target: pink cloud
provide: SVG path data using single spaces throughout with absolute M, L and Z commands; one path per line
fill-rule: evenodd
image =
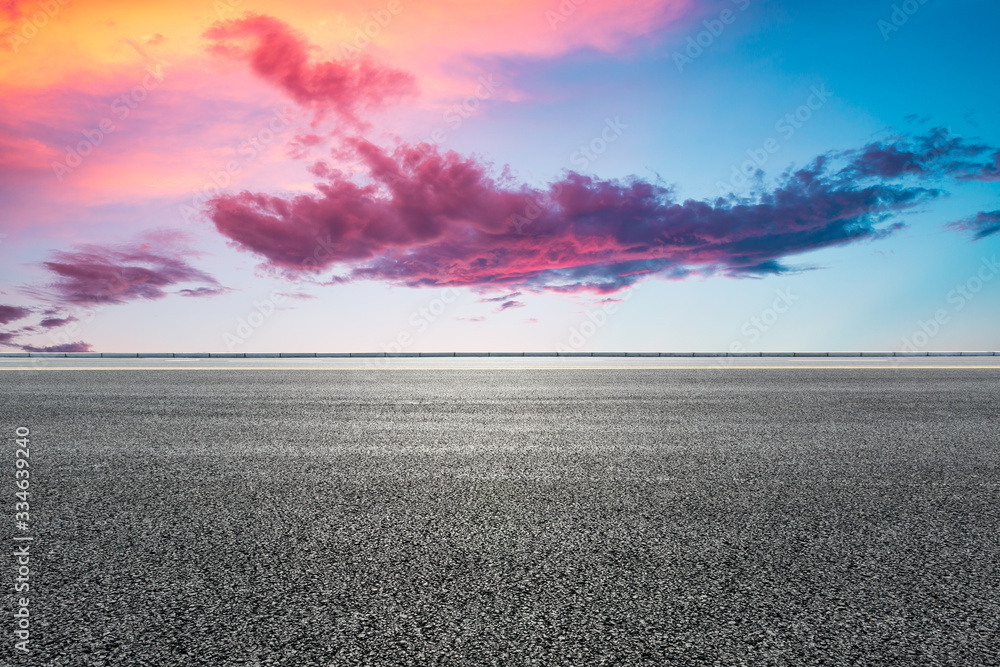
M 56 279 L 51 283 L 21 287 L 21 291 L 39 301 L 38 308 L 0 306 L 0 324 L 6 324 L 35 312 L 40 313 L 41 319 L 37 325 L 3 333 L 0 343 L 16 346 L 19 337 L 42 330 L 49 331 L 73 324 L 78 319 L 65 311 L 80 306 L 88 308 L 119 304 L 137 300 L 157 300 L 172 294 L 194 297 L 210 297 L 230 291 L 209 274 L 192 266 L 188 260 L 198 254 L 188 246 L 188 238 L 182 231 L 158 230 L 144 234 L 133 242 L 106 246 L 90 244 L 77 246 L 72 250 L 51 252 L 51 260 L 41 263 Z M 19 346 L 28 351 L 90 351 L 89 343 L 78 341 L 49 347 L 36 347 L 29 344 Z M 173 286 L 181 289 L 169 291 Z
M 364 56 L 315 62 L 310 61 L 310 53 L 316 50 L 302 35 L 283 22 L 270 16 L 248 13 L 242 18 L 214 23 L 203 35 L 212 42 L 209 49 L 213 54 L 237 60 L 247 60 L 256 74 L 282 90 L 299 104 L 322 113 L 332 111 L 345 120 L 357 123 L 359 112 L 368 108 L 379 107 L 410 94 L 414 91 L 413 77 L 407 73 L 378 64 L 372 59 Z
M 177 232 L 160 231 L 147 234 L 138 242 L 113 246 L 83 245 L 71 251 L 57 251 L 42 265 L 56 276 L 56 281 L 40 287 L 27 287 L 25 291 L 48 303 L 59 306 L 78 305 L 120 304 L 139 299 L 152 300 L 168 296 L 167 288 L 193 282 L 196 287 L 181 289 L 176 293 L 186 296 L 210 296 L 228 291 L 208 274 L 191 266 L 186 259 L 192 254 L 185 242 L 187 237 Z
M 308 149 L 318 147 L 326 141 L 326 137 L 316 134 L 306 133 L 308 134 L 298 135 L 288 142 L 286 149 L 287 155 L 289 158 L 298 160 L 305 159 L 309 156 L 310 150 Z
M 33 312 L 31 309 L 18 306 L 0 305 L 0 325 L 4 325 L 16 320 L 24 318 Z
M 0 14 L 2 14 L 9 20 L 14 20 L 22 16 L 22 11 L 21 6 L 26 3 L 21 0 L 2 0 L 0 3 Z
M 648 276 L 679 279 L 695 273 L 751 276 L 788 271 L 785 258 L 818 249 L 880 237 L 901 226 L 885 219 L 944 193 L 939 190 L 892 183 L 880 174 L 862 175 L 868 153 L 852 154 L 846 167 L 836 171 L 827 156 L 785 178 L 775 189 L 750 199 L 676 202 L 669 188 L 636 178 L 626 181 L 603 180 L 571 172 L 543 189 L 517 183 L 508 176 L 493 177 L 487 164 L 427 145 L 402 144 L 390 152 L 362 139 L 345 140 L 361 162 L 366 177 L 357 182 L 341 171 L 324 166 L 313 171 L 325 180 L 316 184 L 317 193 L 284 197 L 250 192 L 218 196 L 209 202 L 207 213 L 217 230 L 243 249 L 263 257 L 270 268 L 298 277 L 329 269 L 345 269 L 348 273 L 338 279 L 371 279 L 412 286 L 437 285 L 612 293 Z

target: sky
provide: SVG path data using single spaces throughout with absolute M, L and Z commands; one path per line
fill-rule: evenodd
M 354 0 L 177 0 L 139 4 L 122 0 L 0 1 L 0 351 L 227 352 L 1000 350 L 1000 95 L 995 34 L 1000 6 L 986 0 L 818 3 L 795 0 L 498 0 Z

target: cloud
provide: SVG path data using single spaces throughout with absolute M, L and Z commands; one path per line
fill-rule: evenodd
M 525 304 L 518 301 L 512 300 L 510 301 L 506 301 L 502 303 L 496 312 L 502 312 L 511 309 L 524 307 Z
M 82 245 L 71 251 L 57 251 L 52 254 L 52 259 L 43 263 L 44 267 L 56 276 L 56 281 L 40 287 L 29 287 L 23 290 L 50 304 L 60 306 L 75 305 L 79 306 L 120 304 L 139 299 L 152 300 L 168 296 L 167 288 L 186 283 L 201 284 L 195 287 L 178 291 L 184 296 L 203 296 L 219 294 L 227 290 L 208 274 L 191 266 L 186 259 L 192 254 L 186 243 L 186 238 L 182 233 L 161 231 L 147 234 L 137 242 L 112 246 Z
M 136 300 L 156 300 L 173 293 L 183 296 L 200 297 L 213 296 L 231 291 L 208 274 L 190 265 L 187 258 L 198 255 L 188 246 L 188 238 L 182 231 L 156 230 L 142 235 L 133 242 L 111 246 L 81 245 L 70 251 L 56 251 L 41 265 L 55 276 L 55 281 L 46 284 L 25 286 L 20 289 L 40 302 L 37 309 L 8 306 L 0 306 L 0 325 L 38 311 L 42 319 L 36 325 L 5 334 L 0 343 L 11 344 L 24 335 L 42 330 L 49 331 L 77 322 L 78 318 L 65 312 L 78 308 L 97 309 L 107 305 L 121 304 Z M 78 342 L 42 347 L 26 344 L 19 346 L 28 351 L 90 351 L 89 343 Z M 195 284 L 170 293 L 169 288 L 189 283 Z M 66 340 L 65 334 L 54 339 Z
M 21 347 L 24 351 L 31 352 L 92 352 L 92 346 L 82 341 L 49 346 L 38 347 L 31 345 L 22 345 Z
M 23 15 L 22 5 L 27 4 L 21 0 L 0 0 L 0 15 L 2 15 L 8 20 L 14 21 Z
M 497 302 L 501 302 L 513 299 L 519 296 L 521 296 L 522 292 L 517 291 L 508 294 L 495 297 L 486 298 L 485 297 L 478 300 L 483 303 Z
M 455 319 L 458 321 L 472 322 L 474 323 L 483 322 L 487 319 L 481 315 L 476 317 L 456 317 Z
M 286 146 L 286 154 L 288 158 L 297 160 L 306 159 L 310 154 L 310 149 L 318 147 L 326 141 L 326 137 L 320 135 L 307 133 L 302 135 L 297 135 L 290 140 Z
M 202 297 L 215 296 L 229 292 L 231 290 L 222 286 L 216 287 L 206 287 L 202 286 L 194 289 L 182 289 L 177 292 L 177 294 L 187 297 Z
M 208 201 L 206 214 L 218 230 L 238 247 L 264 258 L 265 267 L 297 278 L 331 269 L 346 271 L 337 281 L 367 279 L 411 286 L 437 286 L 612 293 L 646 277 L 681 279 L 695 274 L 750 277 L 787 272 L 789 257 L 824 248 L 881 238 L 902 226 L 896 215 L 945 194 L 939 189 L 891 179 L 904 174 L 896 156 L 904 148 L 868 146 L 858 152 L 819 157 L 807 167 L 783 176 L 774 187 L 751 197 L 679 202 L 665 185 L 638 178 L 611 181 L 573 172 L 541 189 L 517 182 L 505 171 L 496 177 L 488 164 L 425 144 L 400 144 L 390 152 L 360 138 L 346 141 L 362 167 L 362 178 L 330 167 L 316 168 L 318 193 L 283 196 L 247 192 L 223 194 Z M 927 173 L 943 153 L 906 156 Z M 951 156 L 973 153 L 967 144 L 949 148 Z
M 210 41 L 209 51 L 216 55 L 247 62 L 258 76 L 281 89 L 300 105 L 316 110 L 321 115 L 330 110 L 345 120 L 358 123 L 360 110 L 383 106 L 388 102 L 411 94 L 415 88 L 412 76 L 408 73 L 378 64 L 372 59 L 364 56 L 314 62 L 310 62 L 310 54 L 319 50 L 308 43 L 304 36 L 285 23 L 270 16 L 248 13 L 243 18 L 216 22 L 202 35 Z
M 959 231 L 970 231 L 974 233 L 974 239 L 979 240 L 1000 232 L 1000 210 L 988 212 L 981 212 L 974 216 L 963 220 L 950 223 L 946 226 Z
M 318 298 L 315 295 L 303 292 L 279 292 L 278 294 L 283 297 L 288 298 L 302 300 L 306 300 Z
M 842 174 L 859 178 L 879 177 L 892 179 L 907 176 L 930 178 L 950 177 L 960 180 L 997 180 L 997 168 L 1000 163 L 1000 151 L 994 154 L 991 162 L 984 162 L 980 156 L 993 149 L 985 144 L 973 142 L 951 135 L 947 129 L 938 127 L 921 136 L 909 137 L 897 137 L 887 142 L 874 142 L 857 151 L 844 153 L 851 161 Z
M 71 316 L 59 318 L 55 317 L 49 317 L 42 319 L 38 326 L 44 329 L 48 329 L 57 328 L 78 320 L 76 318 Z
M 0 325 L 4 325 L 16 320 L 23 318 L 32 313 L 32 309 L 18 306 L 0 305 Z
M 962 179 L 971 181 L 990 182 L 1000 181 L 1000 151 L 996 151 L 992 156 L 992 163 L 979 166 L 978 168 L 974 168 L 968 173 L 961 175 Z

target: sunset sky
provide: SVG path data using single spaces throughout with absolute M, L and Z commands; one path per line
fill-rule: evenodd
M 1000 6 L 986 0 L 815 3 L 797 0 L 501 0 L 212 1 L 8 0 L 0 6 L 0 351 L 552 351 L 963 350 L 1000 348 L 1000 121 L 996 35 Z

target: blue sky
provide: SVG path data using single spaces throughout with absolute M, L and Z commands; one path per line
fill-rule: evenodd
M 0 338 L 8 350 L 188 351 L 921 350 L 998 348 L 1000 196 L 995 33 L 1000 8 L 989 2 L 821 3 L 738 0 L 581 5 L 552 29 L 546 18 L 559 4 L 523 1 L 501 16 L 410 9 L 405 4 L 365 51 L 366 61 L 343 58 L 341 34 L 380 8 L 353 5 L 327 27 L 310 3 L 250 3 L 223 17 L 159 4 L 120 21 L 126 34 L 93 35 L 84 28 L 111 15 L 101 4 L 65 11 L 45 34 L 1 52 L 8 120 L 0 125 L 0 168 L 4 169 Z M 153 61 L 169 65 L 118 130 L 104 138 L 65 179 L 53 178 L 52 164 L 66 159 L 66 137 L 87 137 Z M 239 169 L 200 199 L 193 192 L 237 159 Z M 19 35 L 26 15 L 15 2 L 6 35 Z M 733 175 L 755 155 L 762 171 L 745 180 Z M 265 130 L 277 109 L 290 118 L 273 134 Z M 891 161 L 908 154 L 913 171 L 900 175 Z M 260 52 L 285 60 L 270 69 L 255 63 Z M 52 44 L 80 41 L 72 59 Z M 251 159 L 242 149 L 251 137 L 260 139 Z M 332 84 L 331 67 L 349 84 Z

